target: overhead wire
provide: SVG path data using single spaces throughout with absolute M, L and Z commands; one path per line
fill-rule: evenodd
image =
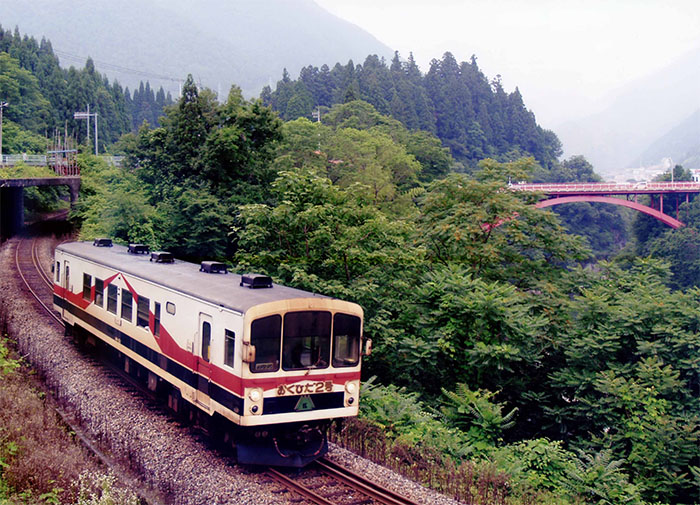
M 104 70 L 110 70 L 133 75 L 150 79 L 166 80 L 172 82 L 183 83 L 184 79 L 161 74 L 152 73 L 119 65 L 98 60 L 92 59 L 94 64 Z M 89 58 L 60 50 L 53 49 L 53 52 L 58 56 L 80 63 L 84 62 Z

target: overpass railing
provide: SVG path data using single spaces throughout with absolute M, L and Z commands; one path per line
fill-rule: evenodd
M 1 158 L 2 164 L 9 165 L 15 165 L 21 163 L 34 166 L 47 166 L 47 156 L 45 155 L 14 154 L 3 154 Z
M 44 166 L 57 164 L 57 160 L 53 156 L 29 154 L 4 154 L 0 156 L 0 164 L 7 165 L 15 165 L 21 163 L 32 166 Z M 125 156 L 114 156 L 104 155 L 100 157 L 110 165 L 118 167 L 121 167 Z

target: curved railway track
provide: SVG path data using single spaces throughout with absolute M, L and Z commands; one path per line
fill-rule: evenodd
M 357 505 L 361 504 L 394 505 L 416 505 L 416 502 L 383 488 L 379 485 L 323 457 L 299 472 L 285 472 L 272 468 L 266 469 L 264 473 L 270 479 L 284 487 L 281 491 L 300 495 L 302 501 L 319 505 Z M 53 324 L 63 326 L 63 320 L 52 310 L 53 296 L 53 286 L 52 275 L 44 269 L 38 251 L 38 238 L 26 239 L 17 239 L 15 250 L 15 264 L 26 290 L 36 302 L 37 312 L 44 314 L 52 319 Z M 75 426 L 58 408 L 57 410 L 63 419 L 76 433 L 84 444 L 92 451 L 108 466 L 113 467 L 113 462 L 94 445 L 82 432 L 79 426 Z M 150 504 L 158 501 L 149 499 Z M 300 499 L 290 500 L 298 503 Z M 128 379 L 129 387 L 133 385 Z M 123 379 L 123 374 L 117 374 Z
M 37 246 L 38 238 L 28 239 L 22 238 L 17 241 L 15 252 L 15 261 L 17 272 L 22 279 L 26 289 L 40 307 L 40 312 L 49 316 L 59 325 L 64 326 L 62 321 L 58 315 L 52 310 L 53 296 L 53 284 L 51 276 L 47 273 L 41 264 Z

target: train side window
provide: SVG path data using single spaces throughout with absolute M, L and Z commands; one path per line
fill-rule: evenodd
M 91 295 L 92 279 L 91 275 L 84 273 L 83 276 L 83 299 L 87 300 L 91 300 Z
M 132 314 L 133 296 L 131 292 L 123 288 L 122 292 L 121 315 L 122 319 L 124 319 L 128 321 L 132 321 Z
M 58 261 L 56 262 L 55 273 L 55 281 L 56 283 L 60 283 L 60 262 Z
M 109 283 L 108 287 L 107 304 L 107 310 L 112 313 L 116 315 L 117 314 L 118 298 L 118 287 Z
M 95 278 L 95 297 L 94 301 L 95 305 L 100 306 L 98 307 L 103 307 L 104 303 L 104 281 L 100 279 Z
M 202 324 L 201 352 L 201 355 L 204 360 L 208 362 L 210 358 L 209 357 L 210 352 L 211 336 L 211 325 L 208 321 L 204 321 Z
M 166 310 L 168 314 L 175 315 L 176 311 L 176 307 L 174 303 L 170 302 L 166 302 Z
M 281 323 L 282 319 L 280 315 L 273 315 L 255 320 L 251 323 L 251 343 L 255 348 L 255 362 L 250 364 L 250 370 L 255 373 L 266 372 L 274 372 L 278 370 L 280 365 Z
M 234 364 L 235 344 L 235 332 L 227 329 L 225 330 L 224 353 L 224 364 L 233 368 Z
M 154 302 L 154 323 L 153 332 L 155 336 L 160 336 L 160 325 L 161 307 L 160 303 L 156 302 Z
M 139 295 L 137 303 L 137 326 L 141 327 L 148 328 L 149 324 L 149 312 L 150 300 L 147 298 Z
M 361 321 L 359 317 L 340 313 L 334 315 L 333 334 L 333 360 L 332 362 L 334 367 L 349 367 L 356 366 L 359 362 L 361 334 Z

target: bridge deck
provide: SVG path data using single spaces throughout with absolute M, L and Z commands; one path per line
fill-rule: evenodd
M 511 190 L 534 192 L 539 192 L 553 196 L 560 195 L 622 195 L 643 194 L 700 193 L 700 182 L 693 182 L 683 181 L 681 182 L 653 182 L 631 183 L 582 183 L 540 184 L 513 184 L 509 186 Z
M 66 185 L 71 186 L 80 184 L 80 176 L 64 176 L 60 177 L 52 177 L 30 178 L 6 179 L 0 179 L 0 188 L 5 187 L 18 187 L 41 186 L 45 186 Z

